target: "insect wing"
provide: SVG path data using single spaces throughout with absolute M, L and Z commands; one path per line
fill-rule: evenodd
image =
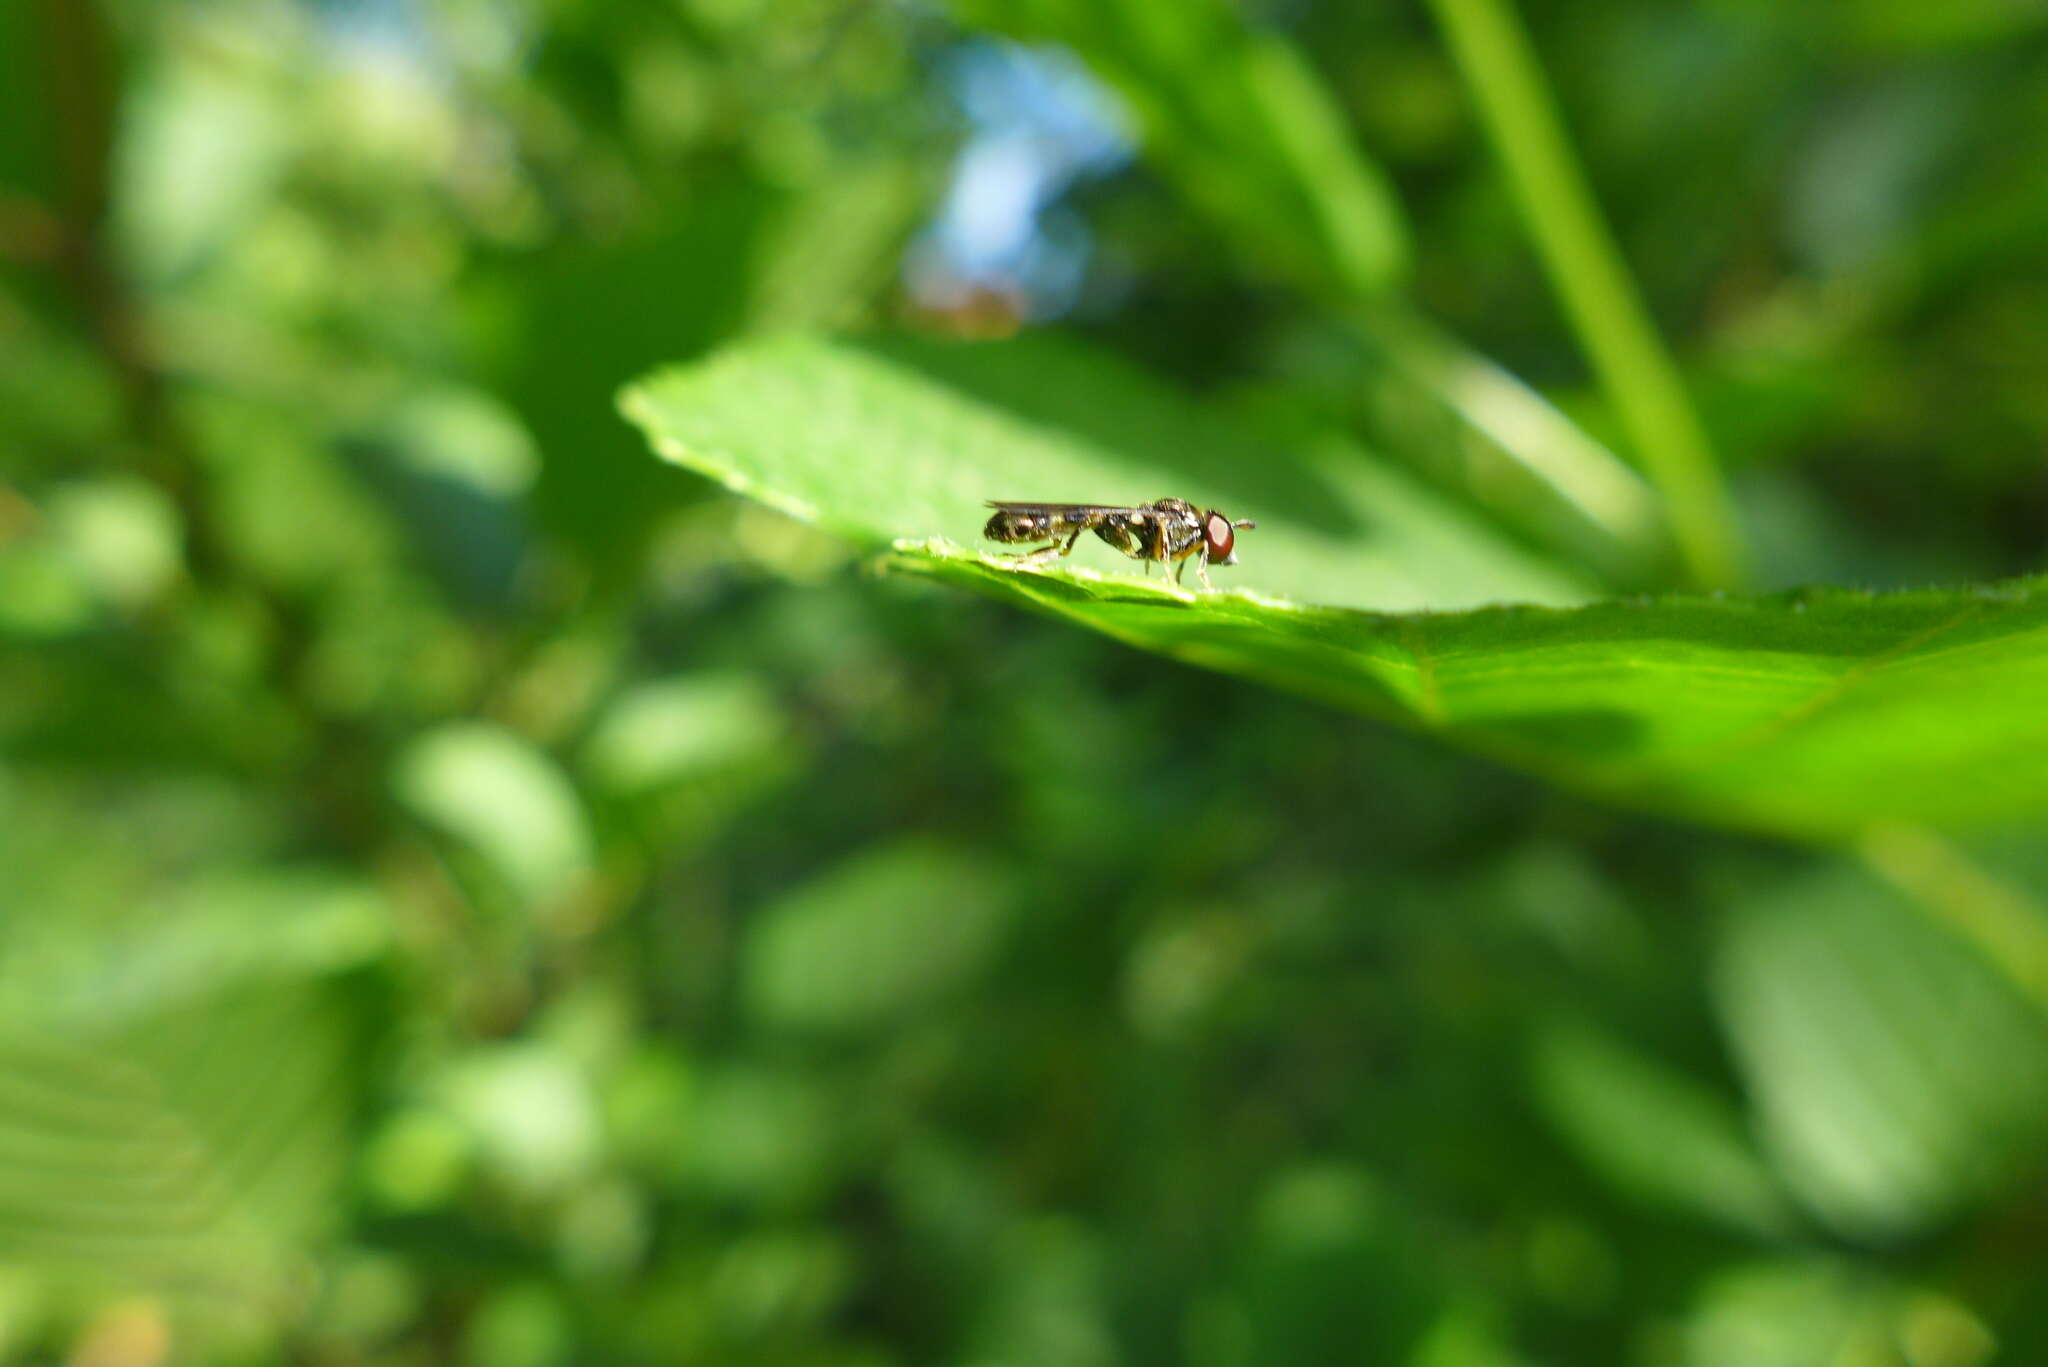
M 1066 503 L 987 501 L 986 506 L 1008 513 L 1032 516 L 1049 516 L 1070 520 L 1088 520 L 1116 514 L 1131 514 L 1140 510 L 1130 506 L 1074 504 Z

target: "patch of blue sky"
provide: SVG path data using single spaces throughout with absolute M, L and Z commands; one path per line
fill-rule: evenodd
M 1055 316 L 1072 308 L 1085 276 L 1092 239 L 1078 216 L 1059 204 L 1076 183 L 1120 170 L 1134 154 L 1128 120 L 1115 98 L 1063 49 L 977 39 L 957 47 L 944 66 L 945 82 L 972 129 L 958 155 L 947 192 L 931 223 L 910 249 L 910 286 L 928 304 L 940 306 L 979 290 L 1016 296 L 1032 318 Z

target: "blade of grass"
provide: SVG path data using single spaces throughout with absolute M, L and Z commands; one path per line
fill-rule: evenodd
M 1529 39 L 1507 0 L 1430 0 L 1505 170 L 1551 280 L 1649 477 L 1663 497 L 1673 536 L 1691 578 L 1705 587 L 1735 587 L 1743 577 L 1743 552 L 1729 497 L 1708 440 L 1668 352 L 1659 338 L 1575 160 Z
M 1350 324 L 1369 361 L 1358 385 L 1369 394 L 1387 393 L 1385 423 L 1408 425 L 1372 429 L 1390 451 L 1401 451 L 1418 465 L 1417 453 L 1428 453 L 1426 468 L 1506 524 L 1522 528 L 1577 563 L 1594 565 L 1624 583 L 1652 583 L 1650 567 L 1668 563 L 1670 550 L 1657 493 L 1637 471 L 1583 431 L 1532 388 L 1403 306 L 1360 310 Z M 1418 395 L 1433 401 L 1458 424 L 1448 432 L 1416 423 Z

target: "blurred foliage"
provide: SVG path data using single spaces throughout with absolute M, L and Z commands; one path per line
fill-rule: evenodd
M 1170 661 L 910 575 L 865 576 L 847 545 L 647 454 L 612 399 L 636 375 L 788 330 L 853 332 L 893 398 L 794 382 L 690 415 L 721 460 L 765 422 L 816 454 L 860 540 L 974 536 L 950 502 L 1071 492 L 979 485 L 1004 460 L 1092 479 L 1108 451 L 1139 490 L 1291 490 L 1300 517 L 1247 535 L 1240 582 L 1384 608 L 1590 599 L 1672 585 L 1663 508 L 1550 288 L 1443 39 L 1419 5 L 841 0 L 16 0 L 0 23 L 0 1362 L 71 1363 L 1089 1363 L 1957 1367 L 2048 1358 L 2040 1217 L 2048 1126 L 2048 840 L 2025 818 L 1959 839 L 1864 820 L 1944 785 L 1994 802 L 2037 785 L 2038 723 L 1960 688 L 1985 639 L 1897 670 L 1899 713 L 1854 723 L 1872 765 L 1822 806 L 1838 845 L 1796 848 L 1624 813 L 1401 731 Z M 1824 595 L 1857 640 L 1877 617 L 2039 569 L 2048 521 L 2048 270 L 2048 26 L 2030 5 L 1529 3 L 1520 7 L 1576 154 L 1731 479 L 1761 587 L 1939 588 L 1926 600 Z M 974 82 L 1031 64 L 1091 71 L 1123 114 L 1056 176 L 1042 130 L 1073 111 L 1008 107 Z M 1370 513 L 1398 544 L 1348 584 L 1318 578 L 1317 526 Z M 918 482 L 849 481 L 833 453 L 876 427 L 927 465 Z M 957 254 L 1002 228 L 1011 254 Z
M 1154 160 L 1208 215 L 1255 272 L 1289 278 L 1308 292 L 1370 299 L 1396 284 L 1407 258 L 1406 229 L 1379 168 L 1361 154 L 1329 92 L 1293 43 L 1242 18 L 1226 0 L 1195 0 L 1169 7 L 1152 0 L 956 0 L 953 8 L 969 22 L 1024 39 L 1056 41 L 1072 49 L 1125 98 Z

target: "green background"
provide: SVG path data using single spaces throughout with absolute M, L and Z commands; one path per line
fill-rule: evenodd
M 2048 17 L 2022 3 L 1240 0 L 19 0 L 0 7 L 0 1363 L 562 1364 L 1951 1367 L 2048 1361 L 2048 631 L 2039 573 L 2048 529 Z M 1173 591 L 1096 544 L 1041 572 L 982 556 L 980 500 L 1168 496 L 1259 519 L 1211 598 Z M 976 157 L 1057 158 L 1008 257 L 958 253 Z

